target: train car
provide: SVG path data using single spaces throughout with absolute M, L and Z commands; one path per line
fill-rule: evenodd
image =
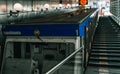
M 70 73 L 71 74 L 76 74 L 81 72 L 83 63 L 85 63 L 84 60 L 80 59 L 86 57 L 86 55 L 81 54 L 84 53 L 84 37 L 86 33 L 85 32 L 85 27 L 89 26 L 92 19 L 90 16 L 97 10 L 95 9 L 91 9 L 86 12 L 83 11 L 84 15 L 79 11 L 78 11 L 71 13 L 64 14 L 57 16 L 55 16 L 50 19 L 49 18 L 49 17 L 42 18 L 29 20 L 13 24 L 6 25 L 2 28 L 3 34 L 6 38 L 3 56 L 1 71 L 1 74 L 44 74 L 52 68 L 63 60 L 68 57 L 72 54 L 77 50 L 77 54 L 71 57 L 69 61 L 59 69 L 60 70 L 54 73 L 57 74 L 62 74 L 60 73 L 66 74 Z M 63 71 L 63 70 L 67 70 L 68 71 Z

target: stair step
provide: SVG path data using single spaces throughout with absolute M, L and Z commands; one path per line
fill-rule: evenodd
M 116 42 L 115 41 L 111 42 L 94 42 L 94 44 L 120 44 L 120 42 Z
M 120 37 L 120 36 L 96 36 L 94 37 L 95 41 L 97 39 L 104 39 L 102 38 L 109 39 L 115 39 L 115 38 L 119 39 Z
M 109 41 L 104 41 L 100 40 L 102 41 L 92 41 L 96 44 L 97 43 L 107 43 L 112 44 L 117 43 L 115 44 L 120 44 L 120 41 L 115 40 L 117 41 L 113 41 L 107 40 Z
M 99 43 L 95 43 L 97 44 L 92 44 L 92 46 L 119 46 L 120 48 L 120 44 L 111 44 Z
M 111 57 L 113 58 L 109 57 L 90 57 L 90 61 L 106 61 L 104 62 L 108 61 L 106 62 L 110 61 L 115 62 L 120 62 L 120 56 L 119 58 L 113 57 L 115 58 Z
M 101 36 L 95 36 L 95 39 L 105 38 L 106 39 L 116 39 L 114 38 L 119 39 L 120 39 L 120 36 L 105 36 L 99 35 Z
M 120 36 L 120 35 L 110 35 L 102 34 L 100 35 L 95 35 L 95 38 L 119 38 Z
M 113 50 L 115 49 L 111 50 L 107 49 L 108 50 L 98 49 L 92 49 L 91 51 L 94 53 L 120 53 L 120 52 L 119 48 L 118 50 Z
M 120 54 L 111 53 L 107 54 L 109 53 L 98 53 L 100 54 L 96 53 L 91 53 L 91 56 L 101 56 L 114 57 L 120 57 Z
M 96 32 L 96 36 L 102 36 L 100 35 L 105 36 L 120 36 L 120 34 L 118 34 L 115 32 L 116 31 L 112 29 L 112 31 L 106 30 L 108 31 L 102 30 Z M 103 29 L 102 27 L 101 29 Z M 101 31 L 103 32 L 100 32 Z M 108 32 L 109 32 L 109 33 L 108 34 Z M 110 32 L 111 32 L 111 33 L 110 34 Z
M 100 48 L 98 47 L 105 48 L 120 48 L 120 45 L 92 45 L 92 48 Z
M 109 32 L 109 30 L 107 31 L 100 30 L 103 32 L 99 32 L 99 31 L 95 33 L 95 36 L 112 36 L 110 37 L 114 36 L 112 37 L 116 36 L 120 36 L 120 34 L 116 33 L 113 29 L 113 31 L 110 32 L 112 33 L 102 33 L 105 32 Z
M 117 46 L 112 47 L 114 46 L 109 47 L 103 46 L 92 46 L 93 49 L 120 49 L 120 47 L 115 47 Z
M 101 40 L 99 39 L 103 40 L 101 39 L 110 40 L 119 40 L 120 38 L 120 37 L 109 37 L 103 36 L 105 37 L 100 36 L 102 37 L 94 37 L 94 40 Z
M 120 63 L 116 62 L 107 62 L 109 63 L 101 62 L 89 62 L 88 66 L 89 65 L 90 66 L 94 66 L 107 67 L 120 67 Z
M 120 74 L 120 72 L 119 68 L 110 68 L 106 67 L 108 68 L 101 67 L 97 67 L 93 66 L 95 67 L 88 66 L 86 71 L 85 74 Z
M 110 37 L 108 38 L 114 37 L 118 37 L 119 39 L 120 36 L 120 34 L 119 36 L 116 32 L 116 34 L 106 35 L 108 34 L 95 34 L 95 38 L 104 37 Z
M 98 41 L 103 42 L 103 41 L 106 42 L 119 42 L 120 40 L 120 39 L 104 39 L 98 38 L 100 39 L 94 39 L 94 42 L 100 42 Z

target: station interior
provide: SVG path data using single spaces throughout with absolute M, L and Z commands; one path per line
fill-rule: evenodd
M 0 0 L 0 74 L 120 74 L 120 0 Z

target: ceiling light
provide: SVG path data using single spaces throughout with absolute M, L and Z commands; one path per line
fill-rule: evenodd
M 15 3 L 14 5 L 14 9 L 17 11 L 22 11 L 23 9 L 23 8 L 22 4 L 18 3 Z

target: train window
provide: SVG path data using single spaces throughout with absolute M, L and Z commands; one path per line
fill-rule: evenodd
M 35 48 L 39 48 L 39 44 L 37 42 L 35 45 Z
M 30 43 L 26 43 L 26 53 L 30 53 Z
M 14 58 L 21 58 L 21 43 L 19 42 L 14 42 L 14 46 L 13 44 L 14 48 Z
M 6 57 L 9 58 L 13 58 L 14 56 L 14 49 L 13 45 L 14 43 L 12 42 L 8 42 L 6 46 Z
M 39 53 L 39 48 L 35 48 L 34 51 L 34 53 Z
M 44 56 L 44 59 L 48 60 L 52 60 L 56 57 L 55 56 L 51 54 L 48 54 Z
M 25 54 L 25 58 L 30 58 L 31 56 L 30 43 L 26 43 L 26 46 L 25 51 L 26 49 Z
M 64 50 L 60 50 L 59 52 L 64 55 L 65 55 L 66 51 Z
M 42 53 L 42 48 L 44 45 L 43 43 L 43 45 L 40 43 L 32 43 L 34 47 L 34 52 L 35 54 L 39 54 Z
M 59 53 L 65 55 L 66 51 L 65 52 L 66 48 L 66 44 L 64 43 L 60 43 L 59 46 Z

